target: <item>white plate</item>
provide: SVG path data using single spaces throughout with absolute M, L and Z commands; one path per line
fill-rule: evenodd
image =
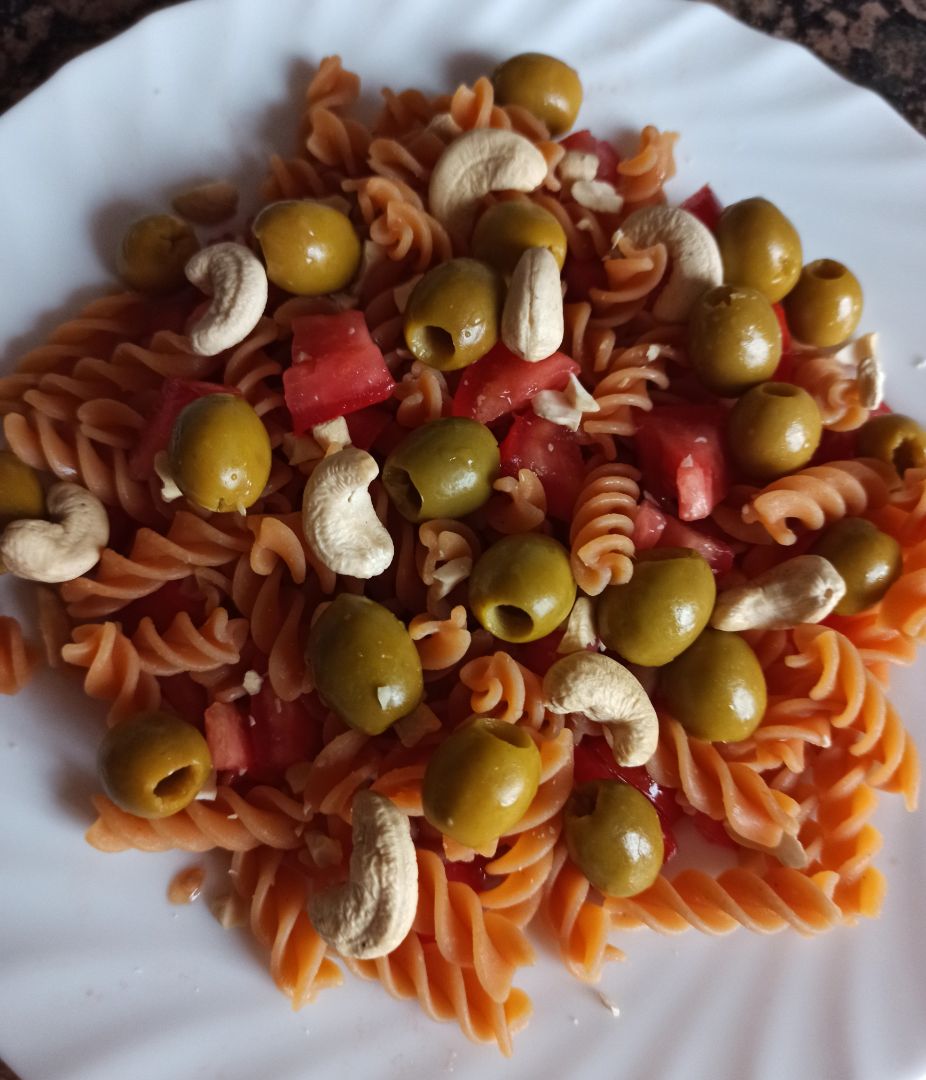
M 880 861 L 891 885 L 882 919 L 807 942 L 793 936 L 660 939 L 645 932 L 623 938 L 629 962 L 606 970 L 602 987 L 622 1007 L 619 1020 L 546 954 L 520 982 L 534 996 L 535 1016 L 510 1063 L 371 986 L 352 980 L 293 1015 L 246 938 L 220 929 L 203 905 L 178 910 L 165 903 L 165 885 L 184 855 L 101 855 L 83 844 L 99 720 L 71 683 L 45 676 L 22 697 L 0 700 L 0 1051 L 25 1080 L 298 1077 L 541 1077 L 745 1080 L 909 1080 L 926 1075 L 926 943 L 922 930 L 924 826 L 922 816 L 905 816 L 895 799 L 885 799 L 878 821 L 888 836 Z M 865 326 L 881 330 L 890 368 L 889 397 L 926 420 L 926 374 L 912 365 L 924 353 L 922 288 L 926 278 L 926 143 L 877 98 L 842 81 L 801 50 L 757 35 L 706 6 L 669 0 L 617 5 L 609 0 L 391 1 L 201 0 L 150 17 L 121 37 L 72 63 L 0 120 L 0 192 L 4 209 L 0 337 L 9 359 L 105 280 L 115 237 L 134 212 L 164 203 L 164 192 L 196 177 L 231 174 L 254 188 L 270 150 L 290 146 L 308 61 L 340 51 L 373 96 L 381 85 L 442 88 L 491 68 L 497 58 L 533 47 L 562 55 L 579 68 L 587 92 L 580 123 L 611 136 L 650 122 L 682 131 L 675 193 L 680 199 L 708 179 L 726 202 L 760 192 L 774 198 L 799 225 L 808 257 L 832 255 L 856 268 L 867 292 Z M 897 679 L 896 699 L 925 745 L 926 730 L 915 689 L 926 668 L 922 662 Z M 3 582 L 0 607 L 20 611 L 26 594 Z

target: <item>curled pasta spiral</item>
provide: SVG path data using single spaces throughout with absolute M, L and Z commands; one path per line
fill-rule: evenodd
M 294 849 L 302 843 L 301 834 L 307 817 L 301 804 L 275 788 L 267 786 L 254 787 L 245 797 L 227 786 L 219 786 L 215 801 L 195 800 L 178 813 L 159 819 L 145 819 L 126 813 L 104 795 L 94 796 L 92 802 L 99 816 L 86 835 L 87 842 L 101 851 L 114 852 L 127 850 L 162 851 L 177 849 L 200 852 L 219 848 L 231 851 L 246 851 L 261 845 L 279 849 Z
M 760 522 L 778 544 L 789 545 L 796 543 L 797 535 L 788 523 L 792 518 L 809 530 L 815 530 L 844 516 L 857 516 L 867 509 L 880 507 L 888 501 L 890 484 L 894 476 L 892 468 L 875 459 L 858 459 L 834 462 L 807 468 L 774 481 L 760 491 L 743 507 L 742 518 L 748 524 Z
M 592 287 L 589 292 L 597 324 L 611 327 L 623 325 L 631 320 L 643 307 L 647 298 L 663 279 L 668 263 L 668 253 L 664 245 L 660 243 L 647 248 L 635 248 L 627 237 L 619 236 L 616 245 L 608 251 L 602 263 L 609 283 L 607 289 Z
M 472 637 L 467 627 L 467 614 L 464 606 L 456 605 L 446 620 L 436 619 L 429 614 L 421 614 L 412 618 L 408 625 L 408 632 L 417 649 L 423 669 L 427 671 L 439 671 L 453 666 L 461 661 L 469 649 Z
M 399 180 L 378 176 L 372 176 L 353 181 L 345 181 L 343 186 L 346 191 L 355 191 L 366 220 L 370 240 L 379 245 L 388 257 L 395 261 L 406 261 L 412 272 L 421 273 L 436 263 L 449 259 L 452 254 L 451 241 L 444 226 L 425 210 L 420 198 L 409 186 Z
M 468 578 L 474 564 L 481 553 L 481 545 L 474 531 L 461 522 L 451 519 L 435 519 L 424 523 L 419 527 L 418 536 L 423 549 L 419 554 L 419 572 L 421 580 L 427 587 L 428 610 L 440 615 L 442 602 L 454 588 Z
M 458 87 L 447 104 L 447 113 L 462 131 L 488 127 L 513 130 L 535 141 L 549 139 L 549 131 L 543 122 L 524 108 L 516 106 L 500 106 L 495 103 L 493 83 L 486 76 L 480 76 L 471 87 L 464 84 Z
M 333 593 L 336 583 L 336 575 L 315 556 L 305 539 L 300 512 L 275 515 L 249 515 L 246 524 L 254 537 L 250 552 L 250 567 L 257 574 L 265 577 L 270 575 L 279 563 L 284 564 L 296 585 L 306 582 L 307 570 L 311 566 L 323 594 Z
M 577 584 L 590 595 L 599 595 L 608 584 L 621 584 L 630 580 L 633 572 L 632 558 L 635 550 L 632 536 L 640 495 L 638 470 L 629 465 L 605 464 L 593 470 L 588 476 L 577 498 L 570 528 L 570 561 Z
M 445 376 L 435 368 L 416 360 L 394 389 L 394 396 L 399 402 L 395 419 L 402 428 L 417 428 L 423 424 L 448 415 L 450 406 L 450 396 Z
M 366 127 L 357 121 L 340 116 L 338 112 L 323 105 L 315 105 L 310 108 L 308 116 L 310 131 L 305 144 L 309 154 L 323 164 L 348 177 L 358 176 L 364 169 L 371 138 Z
M 124 634 L 115 622 L 100 623 L 74 627 L 71 642 L 62 648 L 62 658 L 66 663 L 85 669 L 84 691 L 90 697 L 112 703 L 107 718 L 110 726 L 140 712 L 158 708 L 161 698 L 160 687 L 155 677 L 144 669 L 134 643 Z
M 652 125 L 648 125 L 641 131 L 639 148 L 632 157 L 622 160 L 617 167 L 617 190 L 624 198 L 626 211 L 664 200 L 663 187 L 666 181 L 675 175 L 674 145 L 678 138 L 677 133 L 660 131 Z
M 379 760 L 375 749 L 368 745 L 369 737 L 362 732 L 351 730 L 335 736 L 319 753 L 306 771 L 302 793 L 307 811 L 340 817 L 345 821 L 350 822 L 350 808 L 354 793 L 378 774 Z
M 197 627 L 187 612 L 178 613 L 164 632 L 159 633 L 150 617 L 143 618 L 132 638 L 142 671 L 158 676 L 168 676 L 185 672 L 199 672 L 210 671 L 222 665 L 237 664 L 249 633 L 247 620 L 231 618 L 224 608 L 216 607 L 201 626 Z
M 292 158 L 286 159 L 274 153 L 268 161 L 269 171 L 261 186 L 260 192 L 262 197 L 269 202 L 285 199 L 291 199 L 308 197 L 321 198 L 340 190 L 340 179 L 324 169 L 320 169 L 317 164 L 303 158 Z
M 879 624 L 900 634 L 905 639 L 919 643 L 926 643 L 926 539 L 909 551 L 904 561 L 904 573 L 888 590 L 881 603 L 878 614 Z
M 470 702 L 472 711 L 481 715 L 490 715 L 510 723 L 521 723 L 536 729 L 544 723 L 545 711 L 541 679 L 528 669 L 517 663 L 509 653 L 499 651 L 487 656 L 479 657 L 464 665 L 459 674 L 460 682 L 471 691 Z
M 20 624 L 15 618 L 8 616 L 0 616 L 0 694 L 13 695 L 22 690 L 29 681 L 38 662 L 38 655 L 25 641 Z
M 861 402 L 856 372 L 840 361 L 836 356 L 823 354 L 803 357 L 795 364 L 791 378 L 794 383 L 808 392 L 817 404 L 825 427 L 835 431 L 857 430 L 868 418 L 870 412 Z
M 516 477 L 508 476 L 499 477 L 492 485 L 496 494 L 491 497 L 485 509 L 486 519 L 490 527 L 503 534 L 520 534 L 545 528 L 547 513 L 547 501 L 542 482 L 531 469 L 519 469 Z
M 334 110 L 343 109 L 352 105 L 359 99 L 361 80 L 357 74 L 345 69 L 338 55 L 325 56 L 320 62 L 316 72 L 308 84 L 305 95 L 306 110 L 319 106 Z

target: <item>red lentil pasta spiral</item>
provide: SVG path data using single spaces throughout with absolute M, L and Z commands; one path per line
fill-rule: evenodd
M 627 157 L 587 133 L 555 140 L 545 119 L 499 99 L 488 76 L 444 93 L 388 89 L 372 126 L 356 117 L 361 79 L 327 56 L 308 85 L 292 147 L 272 156 L 252 215 L 278 199 L 311 199 L 348 215 L 362 258 L 354 279 L 328 295 L 291 295 L 272 280 L 266 308 L 232 346 L 210 357 L 197 353 L 191 329 L 204 298 L 188 285 L 162 297 L 124 291 L 100 297 L 66 319 L 0 380 L 0 414 L 9 451 L 46 480 L 81 484 L 107 509 L 111 536 L 93 569 L 38 592 L 39 630 L 49 664 L 73 667 L 117 734 L 149 712 L 176 713 L 204 736 L 216 774 L 183 808 L 152 819 L 128 811 L 111 792 L 94 796 L 88 840 L 98 851 L 229 851 L 228 915 L 238 910 L 267 957 L 271 978 L 298 1008 L 351 972 L 509 1055 L 533 1008 L 515 980 L 534 959 L 530 930 L 545 923 L 569 973 L 594 983 L 608 961 L 625 958 L 616 936 L 629 929 L 816 933 L 878 914 L 887 884 L 874 861 L 882 842 L 874 818 L 880 793 L 900 794 L 911 810 L 918 798 L 919 768 L 914 742 L 886 693 L 893 664 L 909 664 L 926 638 L 926 469 L 851 456 L 851 434 L 869 420 L 855 372 L 836 356 L 795 349 L 786 358 L 793 382 L 811 393 L 827 432 L 814 463 L 760 485 L 731 467 L 723 437 L 729 405 L 700 382 L 686 317 L 667 323 L 655 314 L 678 266 L 667 239 L 636 246 L 619 230 L 629 214 L 665 204 L 678 135 L 647 124 Z M 758 725 L 739 741 L 701 739 L 661 706 L 659 670 L 633 669 L 661 709 L 658 748 L 645 766 L 618 765 L 596 712 L 554 712 L 547 672 L 573 648 L 619 660 L 598 638 L 594 614 L 599 595 L 631 582 L 640 552 L 652 547 L 692 547 L 709 561 L 720 590 L 741 584 L 811 548 L 822 528 L 861 516 L 900 544 L 904 568 L 874 605 L 812 625 L 780 621 L 742 632 L 766 683 L 767 705 Z M 410 349 L 403 327 L 410 297 L 428 271 L 471 252 L 472 229 L 452 227 L 428 193 L 436 165 L 455 138 L 527 140 L 537 174 L 533 191 L 489 191 L 471 210 L 552 217 L 565 236 L 563 339 L 555 355 L 529 365 L 507 351 L 505 322 L 490 356 L 505 372 L 505 386 L 479 382 L 492 363 L 440 371 Z M 418 876 L 414 917 L 399 943 L 380 956 L 342 955 L 324 940 L 309 914 L 313 895 L 347 879 L 366 792 L 388 799 L 408 824 Z M 343 598 L 377 602 L 396 618 L 420 669 L 421 697 L 386 730 L 360 730 L 333 706 L 313 645 L 321 617 Z M 163 455 L 176 422 L 171 395 L 195 397 L 224 390 L 253 412 L 271 450 L 266 483 L 244 513 L 213 511 L 163 486 Z M 540 763 L 519 819 L 486 842 L 441 831 L 428 792 L 429 764 L 476 714 Z M 502 466 L 487 479 L 482 505 L 464 515 L 401 513 L 384 466 L 393 450 L 427 424 L 487 416 Z M 511 542 L 559 546 L 586 622 L 562 619 L 531 640 L 493 638 L 471 604 L 487 551 Z M 573 832 L 583 784 L 635 785 L 659 810 L 666 859 L 635 896 L 606 895 L 593 884 Z M 348 445 L 371 455 L 380 471 L 363 506 L 391 536 L 395 555 L 385 571 L 369 579 L 339 573 L 304 527 L 303 492 Z M 363 318 L 384 390 L 367 398 L 353 339 L 336 358 L 351 386 L 320 379 L 312 392 L 342 390 L 346 399 L 323 415 L 335 428 L 296 421 L 309 318 Z M 0 693 L 14 694 L 28 682 L 39 659 L 15 619 L 0 615 Z M 678 815 L 724 843 L 726 869 L 673 869 Z M 585 205 L 575 169 L 590 169 L 611 188 L 607 212 Z M 551 421 L 571 371 L 595 404 Z M 361 684 L 374 658 L 366 655 L 342 681 Z M 380 705 L 393 693 L 391 668 L 375 688 Z M 693 512 L 684 483 L 696 485 L 705 505 Z M 351 526 L 354 492 L 343 506 L 344 529 Z M 531 399 L 541 389 L 554 392 L 543 409 Z M 225 239 L 261 246 L 233 228 Z M 707 214 L 696 197 L 682 208 Z

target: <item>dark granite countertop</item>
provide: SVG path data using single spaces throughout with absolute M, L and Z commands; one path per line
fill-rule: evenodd
M 854 82 L 878 92 L 919 131 L 926 135 L 926 0 L 717 0 L 712 2 L 753 27 L 806 46 L 823 61 Z M 113 36 L 148 13 L 170 5 L 174 0 L 0 0 L 0 113 L 44 81 L 64 62 Z M 17 1079 L 0 1060 L 0 1080 Z

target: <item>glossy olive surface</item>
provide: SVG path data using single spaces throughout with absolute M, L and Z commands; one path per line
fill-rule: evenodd
M 45 514 L 45 497 L 38 473 L 9 451 L 0 451 L 0 531 L 13 520 L 34 519 L 43 518 Z
M 436 518 L 460 518 L 484 505 L 492 493 L 492 485 L 499 473 L 500 456 L 497 442 L 489 429 L 476 420 L 449 417 L 429 422 L 408 435 L 387 458 L 382 471 L 383 483 L 393 503 L 402 515 L 412 522 L 420 522 Z
M 747 738 L 760 723 L 766 707 L 767 693 L 764 673 L 752 648 L 739 634 L 706 628 L 689 648 L 660 672 L 659 689 L 669 711 L 692 736 L 709 741 L 737 742 Z
M 631 663 L 647 666 L 661 666 L 671 661 L 692 644 L 708 623 L 716 596 L 714 576 L 707 562 L 699 553 L 687 548 L 660 548 L 638 553 L 632 578 L 626 583 L 607 587 L 599 598 L 597 606 L 597 624 L 599 636 L 605 645 Z
M 771 304 L 761 292 L 747 287 L 723 285 L 711 289 L 701 295 L 692 308 L 689 319 L 689 355 L 692 366 L 700 381 L 711 391 L 722 396 L 734 396 L 767 379 L 774 373 L 781 357 L 782 345 L 780 325 Z
M 771 480 L 804 467 L 809 463 L 819 444 L 822 433 L 822 417 L 814 398 L 803 389 L 792 384 L 780 382 L 766 382 L 754 387 L 741 396 L 727 417 L 728 445 L 733 459 L 743 471 L 756 480 Z
M 854 615 L 866 610 L 878 603 L 903 570 L 902 551 L 898 542 L 864 518 L 843 518 L 827 528 L 811 550 L 831 562 L 846 583 L 846 593 L 835 609 L 837 615 Z
M 117 271 L 126 284 L 141 293 L 162 294 L 176 290 L 186 283 L 185 268 L 187 262 L 199 249 L 199 243 L 191 226 L 180 218 L 167 214 L 159 214 L 145 217 L 133 223 L 124 234 L 117 256 Z
M 524 816 L 539 787 L 541 767 L 540 754 L 532 738 L 525 729 L 503 721 L 487 717 L 474 717 L 438 746 L 427 765 L 422 785 L 422 803 L 425 817 L 430 824 L 458 843 L 480 850 L 512 830 Z
M 593 885 L 607 896 L 626 897 L 635 895 L 650 887 L 659 875 L 664 859 L 664 839 L 659 815 L 650 801 L 630 784 L 614 780 L 597 780 L 584 783 L 574 791 L 565 808 L 564 823 L 567 847 L 570 857 Z
M 271 445 L 266 429 L 256 412 L 244 398 L 235 395 L 213 394 L 197 399 L 182 410 L 173 426 L 168 451 L 169 469 L 174 480 L 187 499 L 208 510 L 222 512 L 246 510 L 259 498 L 268 481 L 271 467 Z
M 567 248 L 566 236 L 561 224 L 548 210 L 530 201 L 504 201 L 490 206 L 480 217 L 475 228 L 472 241 L 472 251 L 476 258 L 491 265 L 503 275 L 510 277 L 523 253 L 534 246 L 549 249 L 561 270 L 564 264 Z
M 274 202 L 262 210 L 253 223 L 252 230 L 260 245 L 266 265 L 269 280 L 288 292 L 299 295 L 317 296 L 345 289 L 357 272 L 361 257 L 360 240 L 348 217 L 338 209 L 310 199 Z
M 510 58 L 496 69 L 492 78 L 497 102 L 502 105 L 517 105 L 526 109 L 545 123 L 551 135 L 555 136 L 565 133 L 573 126 L 582 102 L 583 90 L 577 72 L 562 61 L 543 53 L 523 53 Z
M 730 205 L 722 213 L 716 229 L 716 237 L 723 261 L 724 281 L 729 284 L 760 290 L 771 302 L 778 302 L 793 288 L 801 272 L 802 252 L 800 237 L 790 220 L 772 203 L 762 197 L 754 197 Z
M 418 360 L 441 370 L 455 370 L 472 364 L 488 352 L 497 342 L 503 290 L 499 274 L 486 263 L 470 258 L 456 258 L 441 264 L 427 272 L 416 285 L 409 298 L 404 315 L 404 334 L 407 347 Z
M 570 613 L 575 599 L 576 587 L 566 550 L 556 540 L 537 534 L 522 534 L 504 537 L 487 549 L 473 567 L 468 583 L 470 609 L 483 627 L 496 637 L 512 643 L 530 642 L 551 633 Z
M 307 656 L 318 692 L 324 702 L 348 725 L 372 735 L 379 734 L 418 706 L 423 694 L 423 678 L 419 655 L 405 626 L 387 608 L 367 598 L 344 593 L 338 596 L 314 623 L 309 634 Z
M 908 468 L 926 468 L 926 430 L 912 418 L 898 413 L 891 413 L 871 417 L 858 431 L 857 453 L 859 457 L 873 457 L 892 465 L 901 477 Z
M 212 771 L 212 761 L 207 743 L 197 728 L 173 715 L 161 712 L 148 712 L 118 724 L 107 732 L 98 750 L 98 771 L 104 791 L 117 806 L 130 814 L 150 819 L 167 817 L 185 808 L 197 795 Z
M 795 338 L 803 343 L 821 348 L 835 347 L 847 341 L 857 328 L 862 314 L 863 299 L 861 286 L 854 274 L 841 263 L 830 259 L 820 259 L 806 265 L 802 270 L 798 281 L 784 301 L 788 325 Z

